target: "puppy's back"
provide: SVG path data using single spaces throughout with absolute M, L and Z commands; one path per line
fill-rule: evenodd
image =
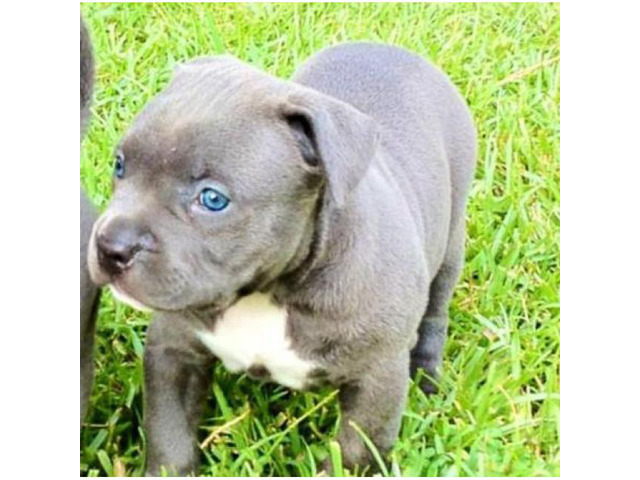
M 383 141 L 398 163 L 390 166 L 399 176 L 404 177 L 423 207 L 426 229 L 440 228 L 430 223 L 430 219 L 443 216 L 437 210 L 442 206 L 450 206 L 450 225 L 461 221 L 475 167 L 476 143 L 475 130 L 469 109 L 453 83 L 438 69 L 419 56 L 400 47 L 369 43 L 349 43 L 326 49 L 311 57 L 296 73 L 293 80 L 346 102 L 374 118 L 381 126 Z
M 443 121 L 448 117 L 465 117 L 469 117 L 468 110 L 455 87 L 443 73 L 419 56 L 400 47 L 370 43 L 348 43 L 326 49 L 311 57 L 296 73 L 293 80 L 349 103 L 391 129 L 396 129 L 408 122 Z

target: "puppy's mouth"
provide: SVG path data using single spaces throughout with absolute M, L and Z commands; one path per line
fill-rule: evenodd
M 132 297 L 121 288 L 117 285 L 117 281 L 109 284 L 109 286 L 114 297 L 119 301 L 128 305 L 137 310 L 144 312 L 150 312 L 155 309 L 149 306 L 148 306 Z
M 121 279 L 112 279 L 108 285 L 115 299 L 139 311 L 147 313 L 152 312 L 179 312 L 193 309 L 197 311 L 201 310 L 202 312 L 220 309 L 218 305 L 208 303 L 202 306 L 178 306 L 172 307 L 164 305 L 153 305 L 143 302 L 135 297 L 126 290 Z

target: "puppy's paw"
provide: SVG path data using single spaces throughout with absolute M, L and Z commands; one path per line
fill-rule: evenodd
M 439 390 L 439 365 L 423 358 L 411 356 L 411 376 L 420 389 L 427 395 L 431 395 L 437 393 Z

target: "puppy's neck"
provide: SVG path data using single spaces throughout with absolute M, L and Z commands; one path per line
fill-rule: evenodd
M 324 186 L 320 192 L 315 207 L 314 213 L 310 219 L 310 224 L 296 256 L 297 263 L 291 262 L 292 268 L 288 268 L 278 279 L 273 290 L 279 293 L 294 290 L 303 286 L 314 271 L 321 270 L 335 263 L 350 250 L 354 243 L 354 239 L 358 231 L 358 198 L 355 194 L 342 206 L 338 209 Z
M 283 273 L 279 278 L 277 283 L 292 288 L 303 283 L 310 272 L 319 264 L 320 264 L 325 256 L 326 239 L 328 235 L 329 212 L 331 209 L 330 201 L 324 184 L 320 190 L 315 202 L 313 211 L 309 218 L 304 234 L 296 253 Z

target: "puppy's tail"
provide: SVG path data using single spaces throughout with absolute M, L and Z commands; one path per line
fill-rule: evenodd
M 94 70 L 94 62 L 90 36 L 84 21 L 81 15 L 80 22 L 80 107 L 81 139 L 84 134 L 88 125 L 90 114 L 89 110 L 93 88 Z

